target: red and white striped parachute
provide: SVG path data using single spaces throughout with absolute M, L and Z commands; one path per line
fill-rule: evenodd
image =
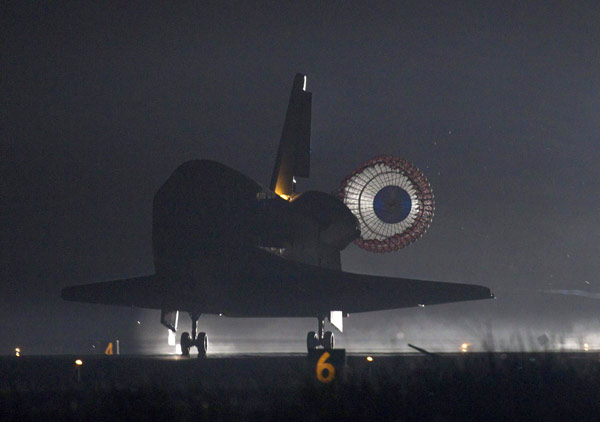
M 366 162 L 344 179 L 339 189 L 339 197 L 358 219 L 362 236 L 354 242 L 363 249 L 374 252 L 391 252 L 405 247 L 423 235 L 431 223 L 434 213 L 434 197 L 429 183 L 424 175 L 413 165 L 404 159 L 390 156 L 378 156 Z

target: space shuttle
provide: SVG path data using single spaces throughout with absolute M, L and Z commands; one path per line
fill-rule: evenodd
M 177 332 L 177 319 L 180 312 L 189 314 L 193 330 L 179 334 L 182 354 L 189 355 L 192 348 L 197 348 L 199 356 L 206 356 L 208 349 L 208 334 L 197 330 L 197 321 L 202 314 L 214 314 L 232 317 L 315 317 L 318 323 L 316 330 L 307 333 L 306 346 L 308 351 L 318 348 L 334 349 L 334 333 L 325 329 L 326 320 L 343 332 L 343 318 L 349 314 L 493 298 L 490 288 L 477 285 L 364 275 L 341 271 L 340 252 L 353 242 L 366 251 L 382 253 L 398 251 L 418 239 L 428 228 L 434 214 L 434 198 L 428 181 L 416 167 L 402 158 L 387 156 L 372 157 L 347 176 L 333 194 L 316 191 L 296 192 L 296 178 L 309 178 L 312 94 L 306 88 L 306 76 L 298 73 L 294 79 L 273 173 L 268 188 L 222 163 L 209 160 L 193 160 L 181 164 L 157 191 L 153 201 L 152 245 L 155 274 L 132 278 L 66 287 L 61 291 L 62 299 L 81 302 L 138 307 L 161 310 L 161 323 L 173 332 Z

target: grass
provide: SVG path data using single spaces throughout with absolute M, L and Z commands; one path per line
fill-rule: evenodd
M 0 358 L 0 420 L 123 420 L 214 421 L 225 420 L 290 421 L 445 420 L 600 420 L 600 364 L 597 353 L 468 353 L 460 355 L 420 356 L 377 356 L 371 364 L 362 357 L 350 356 L 345 371 L 331 384 L 320 384 L 315 379 L 312 364 L 302 357 L 271 357 L 171 360 L 120 357 L 116 358 L 91 357 L 84 360 L 80 382 L 71 357 L 33 358 Z

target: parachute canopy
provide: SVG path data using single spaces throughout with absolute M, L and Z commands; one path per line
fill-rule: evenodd
M 374 252 L 391 252 L 405 247 L 423 235 L 431 223 L 434 213 L 434 197 L 429 183 L 424 175 L 413 165 L 404 159 L 390 156 L 380 156 L 367 161 L 342 181 L 339 191 L 339 197 L 357 218 L 360 225 L 361 237 L 354 242 L 363 249 Z

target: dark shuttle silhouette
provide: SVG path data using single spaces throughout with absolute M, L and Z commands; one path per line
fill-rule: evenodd
M 182 354 L 188 355 L 191 347 L 196 346 L 200 355 L 205 355 L 208 343 L 206 333 L 195 333 L 200 314 L 220 314 L 232 317 L 318 317 L 318 331 L 307 333 L 308 350 L 321 346 L 328 349 L 334 348 L 334 333 L 324 330 L 326 317 L 341 330 L 343 314 L 492 298 L 491 290 L 481 286 L 355 274 L 341 271 L 340 252 L 353 241 L 367 250 L 384 251 L 400 248 L 417 239 L 427 227 L 433 215 L 433 197 L 424 176 L 405 160 L 380 156 L 368 162 L 346 179 L 336 195 L 313 191 L 295 193 L 295 177 L 308 177 L 310 164 L 311 93 L 306 91 L 306 77 L 298 73 L 294 80 L 270 187 L 266 188 L 237 171 L 217 162 L 206 160 L 189 161 L 178 167 L 154 196 L 152 234 L 155 275 L 69 287 L 61 291 L 65 300 L 160 309 L 162 324 L 176 332 L 177 311 L 188 312 L 192 320 L 192 332 L 181 334 Z

